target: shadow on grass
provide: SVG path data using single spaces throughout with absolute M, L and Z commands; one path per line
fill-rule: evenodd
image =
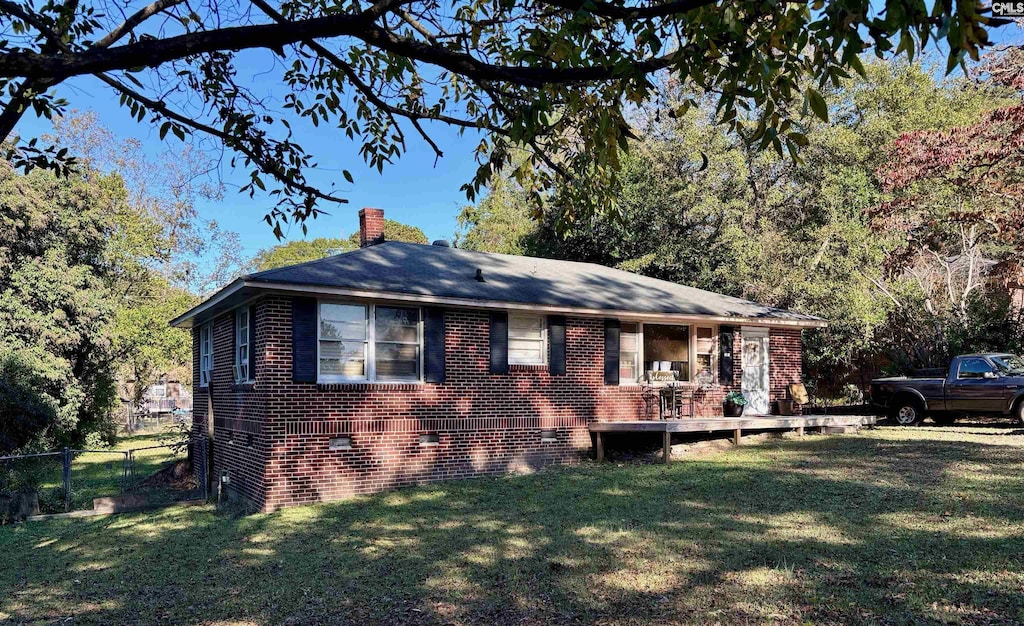
M 204 509 L 0 529 L 0 549 L 19 565 L 0 571 L 0 621 L 53 620 L 73 615 L 76 623 L 335 623 L 470 624 L 815 623 L 1016 624 L 1024 621 L 1024 533 L 1022 448 L 967 441 L 934 441 L 926 434 L 882 430 L 865 436 L 774 441 L 695 461 L 643 466 L 586 465 L 519 476 L 436 484 L 337 503 L 236 519 Z

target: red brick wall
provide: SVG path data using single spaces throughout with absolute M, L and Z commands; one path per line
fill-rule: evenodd
M 382 209 L 368 208 L 364 208 L 359 211 L 360 237 L 360 248 L 379 243 L 384 242 L 384 213 Z
M 193 404 L 193 437 L 210 437 L 213 442 L 211 451 L 213 462 L 211 472 L 215 491 L 223 473 L 227 472 L 230 482 L 226 489 L 229 497 L 240 496 L 258 507 L 262 507 L 265 494 L 265 463 L 270 445 L 264 430 L 266 403 L 266 389 L 259 385 L 235 385 L 233 380 L 234 348 L 234 312 L 218 316 L 213 322 L 213 377 L 209 388 L 197 386 Z M 269 326 L 262 321 L 267 307 L 264 301 L 251 305 L 256 324 L 255 346 L 250 349 L 251 359 L 255 359 L 257 381 L 265 361 L 266 332 Z M 199 381 L 199 328 L 193 330 L 193 380 Z M 209 389 L 213 389 L 213 433 L 208 432 Z M 201 445 L 201 439 L 194 439 L 194 445 Z
M 802 336 L 800 330 L 788 329 L 771 329 L 769 340 L 769 370 L 770 396 L 772 401 L 788 398 L 788 384 L 802 382 Z M 799 405 L 795 412 L 800 413 Z
M 567 319 L 567 374 L 551 377 L 544 366 L 513 367 L 507 376 L 488 373 L 488 315 L 483 312 L 450 309 L 446 316 L 446 382 L 442 384 L 393 384 L 321 385 L 291 381 L 291 302 L 287 297 L 271 296 L 260 300 L 256 306 L 256 384 L 242 390 L 231 386 L 233 316 L 226 315 L 216 319 L 214 360 L 215 476 L 228 471 L 233 489 L 264 510 L 333 499 L 421 482 L 530 469 L 556 463 L 573 463 L 590 445 L 589 420 L 649 419 L 655 416 L 657 401 L 638 386 L 605 386 L 603 379 L 603 320 L 588 318 Z M 697 415 L 720 415 L 722 396 L 741 382 L 741 364 L 737 362 L 732 385 L 698 392 Z M 799 331 L 782 335 L 777 344 L 773 331 L 771 360 L 800 363 Z M 196 392 L 196 430 L 206 421 L 206 389 Z M 352 450 L 328 450 L 331 437 L 352 436 Z M 419 437 L 427 432 L 439 435 L 438 445 L 420 446 Z M 556 429 L 556 442 L 541 442 L 541 430 Z M 741 336 L 737 330 L 735 355 L 740 355 Z M 776 356 L 777 350 L 796 351 L 794 356 Z M 773 400 L 777 378 L 772 368 Z

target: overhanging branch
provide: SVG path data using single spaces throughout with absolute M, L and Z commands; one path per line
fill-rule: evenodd
M 25 51 L 13 52 L 0 57 L 0 77 L 25 77 L 61 81 L 74 76 L 135 68 L 142 66 L 154 67 L 173 60 L 225 50 L 262 49 L 276 50 L 311 39 L 350 36 L 385 51 L 440 67 L 476 80 L 503 81 L 521 85 L 538 87 L 548 84 L 580 83 L 621 78 L 622 67 L 615 65 L 596 65 L 567 68 L 508 66 L 486 63 L 467 54 L 396 35 L 369 20 L 365 14 L 337 14 L 291 22 L 234 27 L 196 32 L 163 39 L 144 39 L 121 46 L 63 54 L 45 54 Z M 630 69 L 641 74 L 648 74 L 671 66 L 672 54 L 650 58 L 631 64 Z

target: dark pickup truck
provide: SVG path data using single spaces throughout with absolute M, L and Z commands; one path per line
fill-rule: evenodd
M 946 374 L 942 375 L 941 370 L 934 376 L 879 378 L 871 382 L 871 403 L 882 413 L 886 414 L 899 425 L 913 425 L 929 415 L 936 423 L 949 424 L 964 414 L 983 414 L 1009 416 L 1024 424 L 1024 358 L 1011 354 L 988 353 L 957 356 L 953 359 Z

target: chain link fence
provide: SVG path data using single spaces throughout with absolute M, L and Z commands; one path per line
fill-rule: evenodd
M 20 520 L 32 515 L 67 512 L 92 509 L 96 498 L 123 498 L 129 493 L 134 506 L 157 505 L 187 499 L 206 498 L 205 459 L 189 460 L 185 446 L 173 444 L 160 444 L 122 450 L 110 449 L 105 450 L 65 449 L 55 452 L 0 457 L 0 522 Z

